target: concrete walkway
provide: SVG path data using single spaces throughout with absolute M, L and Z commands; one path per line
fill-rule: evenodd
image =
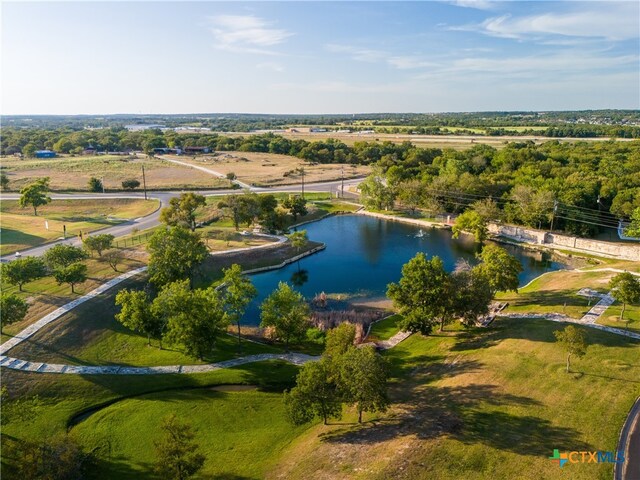
M 618 446 L 618 452 L 623 454 L 625 459 L 624 463 L 616 463 L 614 469 L 614 480 L 636 480 L 640 479 L 640 396 L 630 411 L 621 431 Z

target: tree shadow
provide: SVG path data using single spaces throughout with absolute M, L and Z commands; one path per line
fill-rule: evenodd
M 359 427 L 348 426 L 320 435 L 321 441 L 340 444 L 367 444 L 378 443 L 402 436 L 414 436 L 420 439 L 430 439 L 446 436 L 468 444 L 482 443 L 494 448 L 524 455 L 536 456 L 548 453 L 551 448 L 564 448 L 574 450 L 586 450 L 590 447 L 580 440 L 581 433 L 571 428 L 555 426 L 548 420 L 529 415 L 518 415 L 505 412 L 504 408 L 515 407 L 523 408 L 539 406 L 540 402 L 528 397 L 502 393 L 496 385 L 483 384 L 475 385 L 444 387 L 424 387 L 413 389 L 410 402 L 399 404 L 396 412 L 378 421 L 369 422 Z

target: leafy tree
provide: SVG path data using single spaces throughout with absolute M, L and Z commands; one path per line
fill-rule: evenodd
M 410 180 L 397 185 L 398 196 L 398 200 L 407 208 L 411 210 L 412 214 L 416 213 L 417 208 L 423 204 L 425 199 L 425 185 L 419 180 Z
M 229 172 L 226 174 L 226 178 L 230 181 L 232 181 L 236 180 L 237 177 L 235 173 L 231 172 Z
M 38 149 L 36 145 L 32 143 L 28 143 L 22 148 L 22 152 L 25 157 L 31 158 L 35 156 L 35 153 Z
M 188 280 L 171 283 L 163 287 L 153 303 L 154 312 L 159 316 L 166 318 L 166 332 L 165 337 L 170 343 L 183 345 L 186 354 L 202 360 L 208 354 L 212 351 L 218 338 L 225 330 L 228 323 L 223 301 L 219 293 L 214 288 L 190 290 Z
M 1 271 L 2 281 L 13 285 L 17 285 L 21 292 L 23 289 L 23 285 L 46 276 L 47 272 L 45 264 L 39 257 L 21 257 L 7 263 L 1 264 Z
M 183 193 L 178 197 L 171 198 L 169 207 L 163 208 L 160 216 L 160 220 L 170 226 L 182 226 L 188 228 L 193 232 L 196 227 L 196 220 L 195 211 L 206 204 L 206 200 L 204 196 L 192 193 Z
M 393 188 L 387 185 L 384 175 L 378 170 L 374 170 L 374 172 L 365 179 L 359 186 L 365 206 L 378 210 L 387 210 L 393 207 L 395 200 L 395 193 Z
M 355 404 L 358 412 L 358 422 L 362 423 L 362 412 L 386 411 L 389 404 L 387 392 L 387 373 L 383 358 L 378 354 L 373 346 L 364 346 L 360 348 L 351 347 L 339 358 L 340 374 L 339 386 L 347 403 Z
M 29 306 L 23 299 L 16 295 L 3 292 L 0 296 L 0 334 L 2 333 L 2 329 L 6 326 L 23 320 L 28 310 Z
M 285 348 L 288 352 L 290 340 L 299 341 L 304 338 L 308 324 L 309 308 L 303 297 L 300 293 L 295 291 L 285 282 L 280 282 L 276 290 L 268 297 L 264 301 L 261 306 L 261 327 L 273 327 L 275 331 L 275 338 L 285 341 Z
M 250 224 L 253 220 L 258 212 L 258 208 L 253 195 L 248 195 L 230 195 L 218 203 L 218 208 L 222 210 L 224 216 L 231 219 L 236 230 L 238 230 L 241 223 L 246 223 Z
M 82 263 L 74 263 L 68 266 L 58 267 L 53 271 L 53 275 L 58 284 L 67 283 L 71 286 L 72 293 L 75 293 L 74 286 L 87 280 L 87 266 Z
M 101 180 L 95 177 L 91 177 L 88 182 L 88 185 L 89 191 L 94 192 L 102 192 L 103 190 L 103 184 Z
M 121 182 L 123 189 L 128 190 L 133 190 L 139 187 L 141 182 L 136 179 L 127 179 Z
M 511 198 L 515 203 L 516 208 L 514 214 L 525 224 L 534 227 L 541 228 L 542 223 L 550 221 L 552 217 L 554 204 L 554 196 L 552 191 L 536 189 L 532 187 L 524 185 L 516 185 L 511 193 Z
M 337 358 L 348 351 L 352 347 L 354 346 L 356 333 L 355 325 L 345 321 L 338 326 L 327 331 L 325 343 L 324 355 L 330 358 Z
M 523 268 L 519 260 L 510 254 L 504 249 L 493 244 L 487 244 L 483 249 L 479 256 L 482 263 L 478 267 L 481 273 L 486 277 L 493 292 L 493 297 L 497 291 L 512 291 L 517 292 L 519 281 L 518 275 L 522 272 Z
M 340 418 L 342 413 L 342 404 L 339 397 L 338 388 L 332 376 L 332 369 L 327 360 L 323 359 L 317 362 L 310 362 L 303 365 L 296 378 L 296 386 L 288 392 L 284 393 L 283 399 L 287 416 L 294 425 L 299 425 L 310 422 L 315 417 L 321 417 L 325 426 L 329 418 Z
M 164 229 L 159 229 L 150 237 L 147 249 L 150 255 L 149 264 L 150 281 L 158 286 L 187 278 L 191 280 L 195 271 L 208 255 L 208 251 L 199 234 L 177 226 Z
M 129 290 L 123 289 L 118 292 L 115 301 L 116 305 L 121 306 L 120 312 L 115 315 L 116 320 L 129 329 L 146 335 L 148 340 L 148 345 L 151 345 L 151 338 L 160 339 L 163 325 L 161 318 L 153 311 L 151 303 L 146 292 L 139 290 Z
M 480 268 L 476 267 L 472 269 L 456 271 L 452 276 L 455 294 L 454 299 L 456 307 L 456 316 L 460 317 L 466 326 L 473 326 L 479 317 L 488 314 L 490 305 L 494 295 L 493 291 L 488 280 Z
M 224 304 L 224 309 L 230 322 L 237 324 L 238 342 L 239 348 L 241 344 L 241 320 L 247 307 L 257 294 L 257 291 L 249 278 L 242 274 L 242 269 L 238 264 L 234 264 L 230 267 L 223 270 L 224 276 L 222 282 L 224 286 L 223 300 Z
M 49 190 L 49 176 L 38 180 L 24 187 L 20 191 L 19 205 L 23 208 L 27 206 L 32 206 L 35 214 L 37 217 L 37 208 L 51 202 L 51 198 L 47 194 Z
M 82 448 L 74 438 L 66 434 L 45 440 L 16 442 L 15 446 L 9 447 L 5 453 L 11 457 L 19 459 L 15 464 L 15 478 L 34 480 L 72 480 L 85 478 L 89 473 L 94 460 L 91 454 L 83 452 Z
M 306 230 L 297 231 L 287 236 L 289 240 L 292 247 L 296 250 L 296 254 L 299 255 L 301 250 L 307 246 L 309 242 Z M 297 264 L 298 266 L 298 271 L 300 271 L 300 263 L 298 258 Z
M 194 440 L 195 434 L 191 425 L 178 419 L 174 413 L 163 418 L 161 425 L 162 435 L 158 440 L 154 441 L 156 460 L 153 471 L 162 478 L 181 480 L 186 480 L 193 477 L 200 470 L 204 464 L 206 457 L 199 452 L 200 448 Z
M 2 191 L 6 191 L 7 190 L 9 186 L 9 181 L 10 183 L 8 176 L 4 173 L 0 173 L 0 188 Z
M 455 222 L 452 228 L 453 234 L 453 238 L 458 238 L 461 232 L 468 232 L 473 234 L 476 242 L 482 243 L 488 236 L 488 230 L 485 219 L 480 214 L 473 210 L 467 210 L 456 218 Z
M 302 197 L 298 195 L 291 195 L 286 199 L 284 200 L 283 205 L 289 212 L 293 217 L 294 224 L 297 220 L 298 216 L 303 216 L 307 215 L 308 211 L 306 205 L 307 201 Z
M 554 334 L 559 345 L 567 352 L 566 367 L 566 372 L 570 373 L 570 364 L 571 356 L 574 355 L 579 358 L 583 357 L 586 353 L 588 345 L 586 341 L 586 337 L 584 332 L 571 325 L 569 325 L 562 330 L 555 331 Z
M 57 244 L 46 251 L 44 255 L 44 260 L 47 266 L 51 269 L 55 269 L 69 266 L 75 263 L 83 260 L 87 258 L 87 253 L 80 248 L 71 245 L 63 244 Z
M 622 308 L 620 316 L 620 320 L 622 320 L 627 304 L 635 304 L 640 303 L 640 280 L 632 274 L 628 272 L 624 272 L 616 275 L 610 280 L 609 285 L 613 298 L 622 303 Z
M 640 237 L 640 206 L 633 211 L 633 212 L 629 226 L 625 230 L 625 235 L 632 237 Z
M 116 272 L 118 272 L 118 266 L 124 258 L 124 257 L 121 251 L 116 249 L 114 249 L 106 252 L 104 257 L 112 269 Z
M 395 306 L 403 316 L 402 325 L 403 329 L 428 335 L 436 323 L 440 323 L 440 329 L 454 318 L 455 306 L 453 295 L 453 283 L 449 274 L 445 271 L 443 262 L 439 257 L 435 256 L 429 261 L 423 253 L 419 253 L 402 267 L 402 276 L 399 282 L 388 284 L 387 296 L 392 299 Z
M 494 200 L 490 199 L 482 199 L 472 203 L 470 206 L 473 211 L 474 211 L 487 222 L 499 220 L 501 216 L 501 212 L 497 204 Z
M 91 252 L 95 251 L 98 255 L 98 257 L 102 257 L 102 252 L 112 247 L 114 236 L 110 234 L 96 234 L 84 238 L 83 242 L 84 248 Z

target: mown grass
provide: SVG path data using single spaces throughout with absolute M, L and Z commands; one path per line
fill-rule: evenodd
M 618 303 L 615 303 L 606 310 L 599 319 L 597 323 L 621 329 L 627 329 L 630 331 L 640 332 L 640 306 L 634 305 L 627 305 L 622 320 L 620 320 L 620 316 L 622 309 L 622 305 Z
M 105 198 L 100 200 L 53 200 L 50 204 L 38 208 L 38 215 L 34 216 L 32 208 L 21 208 L 15 200 L 4 200 L 0 206 L 2 231 L 1 236 L 0 254 L 4 255 L 40 245 L 47 242 L 63 238 L 65 225 L 67 237 L 75 236 L 121 223 L 127 220 L 149 215 L 158 208 L 158 200 L 118 199 Z M 48 222 L 48 230 L 44 223 Z
M 297 438 L 266 478 L 328 478 L 375 479 L 399 478 L 416 479 L 435 478 L 444 480 L 500 478 L 536 479 L 609 479 L 612 472 L 612 464 L 571 464 L 562 469 L 548 459 L 555 448 L 565 451 L 616 450 L 620 427 L 640 390 L 639 342 L 584 327 L 590 345 L 584 358 L 573 361 L 571 374 L 564 373 L 565 352 L 556 344 L 553 332 L 565 326 L 547 321 L 496 320 L 493 328 L 425 337 L 414 335 L 383 354 L 390 364 L 392 407 L 388 413 L 379 417 L 367 416 L 365 425 L 345 424 L 317 425 Z
M 399 322 L 402 318 L 398 315 L 393 315 L 372 324 L 370 332 L 367 341 L 376 341 L 387 340 L 397 333 L 399 330 Z
M 496 299 L 510 303 L 505 312 L 522 313 L 556 313 L 565 314 L 573 318 L 580 318 L 589 311 L 597 299 L 592 301 L 587 297 L 576 295 L 579 290 L 586 287 L 604 293 L 608 292 L 608 281 L 614 274 L 610 272 L 576 272 L 561 270 L 542 275 L 523 288 L 519 289 L 518 293 L 510 292 L 498 294 Z

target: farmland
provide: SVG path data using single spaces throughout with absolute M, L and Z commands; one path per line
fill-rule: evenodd
M 8 176 L 11 190 L 17 190 L 39 178 L 49 177 L 51 189 L 55 191 L 88 191 L 88 180 L 92 177 L 102 179 L 105 189 L 109 191 L 123 190 L 122 181 L 128 179 L 135 179 L 139 181 L 141 190 L 143 184 L 142 171 L 144 165 L 147 189 L 152 190 L 183 189 L 205 189 L 228 188 L 232 185 L 226 180 L 200 174 L 192 169 L 146 156 L 129 156 L 101 155 L 99 156 L 68 156 L 49 159 L 30 159 L 4 158 L 2 162 L 4 173 Z

